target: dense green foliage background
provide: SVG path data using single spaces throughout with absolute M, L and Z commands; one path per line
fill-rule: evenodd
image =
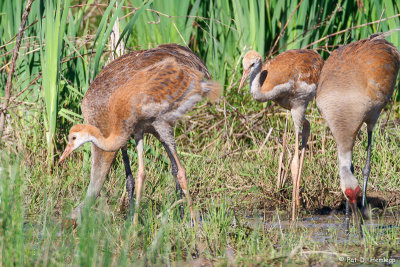
M 240 74 L 240 58 L 247 49 L 254 49 L 269 57 L 288 49 L 301 48 L 312 48 L 318 50 L 326 58 L 330 51 L 341 45 L 367 37 L 373 33 L 394 29 L 400 25 L 399 11 L 400 5 L 399 1 L 310 1 L 222 0 L 211 1 L 189 0 L 169 0 L 144 2 L 140 0 L 126 1 L 107 1 L 35 0 L 33 4 L 27 23 L 13 84 L 13 96 L 17 95 L 29 85 L 27 89 L 12 101 L 15 106 L 17 101 L 39 104 L 47 114 L 39 119 L 43 121 L 48 136 L 49 150 L 52 142 L 56 142 L 55 132 L 80 119 L 80 101 L 90 83 L 99 71 L 112 51 L 108 45 L 108 38 L 114 24 L 118 19 L 126 49 L 129 50 L 150 48 L 162 43 L 177 43 L 189 46 L 205 61 L 214 77 L 224 84 L 226 96 L 232 96 L 232 104 L 237 104 L 239 98 L 233 89 Z M 8 0 L 0 2 L 0 67 L 0 82 L 5 85 L 8 67 L 26 0 Z M 400 45 L 400 35 L 396 33 L 387 38 L 397 46 Z M 29 84 L 38 74 L 42 76 L 32 85 Z M 0 86 L 0 94 L 4 94 L 4 86 Z

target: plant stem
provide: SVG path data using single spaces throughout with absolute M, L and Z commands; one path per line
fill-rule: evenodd
M 8 77 L 5 89 L 5 96 L 2 105 L 0 109 L 0 148 L 1 146 L 1 142 L 4 129 L 6 113 L 9 100 L 11 96 L 11 93 L 12 79 L 15 68 L 16 61 L 18 56 L 18 53 L 24 29 L 32 4 L 34 0 L 28 0 L 22 18 L 14 49 L 12 59 L 12 61 L 8 75 Z

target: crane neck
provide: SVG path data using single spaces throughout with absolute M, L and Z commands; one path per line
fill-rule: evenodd
M 119 150 L 120 148 L 126 144 L 126 140 L 128 139 L 121 135 L 118 135 L 111 133 L 106 139 L 97 127 L 90 125 L 84 125 L 87 127 L 85 127 L 88 133 L 89 137 L 88 141 L 92 142 L 94 144 L 99 148 L 105 151 L 112 152 Z
M 250 91 L 254 99 L 261 101 L 264 99 L 263 95 L 260 91 L 260 77 L 262 66 L 262 60 L 260 60 L 256 62 L 250 74 Z

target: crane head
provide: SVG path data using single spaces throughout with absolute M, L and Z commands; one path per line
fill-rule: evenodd
M 361 190 L 359 186 L 358 186 L 354 189 L 350 188 L 346 188 L 344 192 L 345 195 L 349 202 L 352 203 L 356 204 L 357 203 L 357 199 L 360 194 L 361 194 Z
M 240 91 L 250 74 L 255 70 L 257 69 L 255 68 L 261 64 L 262 64 L 262 57 L 258 52 L 251 50 L 246 53 L 244 57 L 242 62 L 243 66 L 243 74 L 240 83 L 238 91 L 240 92 Z
M 85 143 L 91 141 L 90 135 L 88 131 L 86 129 L 85 125 L 74 125 L 70 130 L 68 137 L 68 143 L 63 153 L 58 162 L 59 163 L 60 163 L 74 151 Z

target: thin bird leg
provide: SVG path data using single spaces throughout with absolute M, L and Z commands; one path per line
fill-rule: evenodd
M 178 166 L 172 153 L 170 149 L 166 143 L 164 142 L 162 142 L 163 145 L 171 162 L 172 174 L 175 180 L 176 184 L 176 189 L 179 193 L 180 200 L 182 199 L 183 191 L 180 185 L 177 177 L 178 171 Z M 181 219 L 183 219 L 184 215 L 184 211 L 183 204 L 182 202 L 180 206 Z
M 303 123 L 302 136 L 302 148 L 301 153 L 299 170 L 296 185 L 297 185 L 296 192 L 296 205 L 298 208 L 300 204 L 299 201 L 299 194 L 301 181 L 301 177 L 302 169 L 304 161 L 305 151 L 307 144 L 308 139 L 310 134 L 310 123 L 307 121 L 309 120 L 304 119 Z
M 372 139 L 372 130 L 370 131 L 368 131 L 368 140 L 367 153 L 367 157 L 365 165 L 363 169 L 363 178 L 364 176 L 363 182 L 363 186 L 362 205 L 362 211 L 363 209 L 363 212 L 366 207 L 366 199 L 367 183 L 370 172 L 371 167 L 370 163 L 372 146 L 371 147 Z
M 176 149 L 176 145 L 173 133 L 173 129 L 171 125 L 164 121 L 157 121 L 152 124 L 156 132 L 155 136 L 160 140 L 160 142 L 166 145 L 172 155 L 172 157 L 175 161 L 178 170 L 176 176 L 180 186 L 182 190 L 185 195 L 190 209 L 191 217 L 194 225 L 195 221 L 194 215 L 191 198 L 188 190 L 186 176 L 186 172 L 179 160 Z
M 299 139 L 298 135 L 299 136 L 297 131 L 295 131 L 295 151 L 291 165 L 291 170 L 293 183 L 292 200 L 292 221 L 294 221 L 296 216 L 296 198 L 297 192 L 296 194 L 297 184 L 297 179 L 299 168 L 299 151 L 298 147 Z
M 192 203 L 190 195 L 187 184 L 186 176 L 186 172 L 184 168 L 180 162 L 178 157 L 177 152 L 172 150 L 173 151 L 171 151 L 176 162 L 178 167 L 178 171 L 177 176 L 179 183 L 187 199 L 191 215 L 191 218 L 194 225 L 196 224 Z
M 92 158 L 91 163 L 91 176 L 90 181 L 84 201 L 79 204 L 73 211 L 71 215 L 71 219 L 76 220 L 80 225 L 82 212 L 85 205 L 89 203 L 94 201 L 99 195 L 109 171 L 116 154 L 116 152 L 106 152 L 102 150 L 93 144 L 91 146 L 91 154 Z
M 136 200 L 135 211 L 133 221 L 134 226 L 136 226 L 138 222 L 138 216 L 140 200 L 143 187 L 143 183 L 145 179 L 144 157 L 143 146 L 143 134 L 134 134 L 135 138 L 136 146 L 138 154 L 138 169 L 136 181 L 136 188 L 135 186 L 136 194 Z
M 127 145 L 121 148 L 126 175 L 126 189 L 128 193 L 129 203 L 129 215 L 132 220 L 133 212 L 133 194 L 135 186 L 135 184 L 130 166 L 129 158 L 127 152 Z

